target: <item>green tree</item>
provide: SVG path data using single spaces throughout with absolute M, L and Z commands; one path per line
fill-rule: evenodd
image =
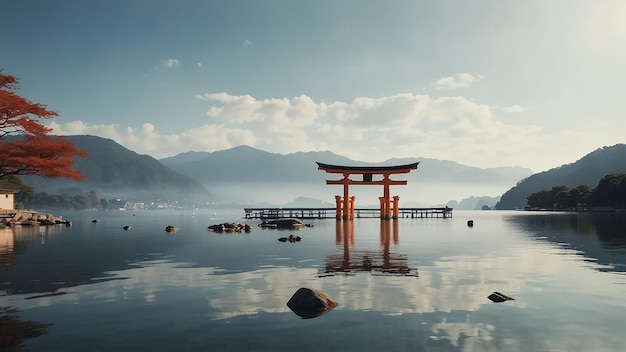
M 552 208 L 554 205 L 554 198 L 550 190 L 542 190 L 537 192 L 536 192 L 527 197 L 528 206 L 535 208 L 546 209 Z
M 571 190 L 562 190 L 557 192 L 554 196 L 554 200 L 555 208 L 560 209 L 570 209 L 575 207 L 576 203 L 570 191 Z
M 577 187 L 570 190 L 570 196 L 571 194 L 574 202 L 575 202 L 574 206 L 585 206 L 591 204 L 591 195 L 594 190 L 592 186 L 585 184 L 586 185 L 581 185 Z
M 600 180 L 597 187 L 594 190 L 592 194 L 592 199 L 593 205 L 600 206 L 623 206 L 626 202 L 626 192 L 624 192 L 624 188 L 626 188 L 626 174 L 611 174 L 607 175 Z

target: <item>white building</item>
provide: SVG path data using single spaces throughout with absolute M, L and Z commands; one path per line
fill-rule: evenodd
M 19 192 L 19 191 L 6 182 L 0 181 L 0 210 L 13 210 L 15 206 L 15 200 L 14 195 Z

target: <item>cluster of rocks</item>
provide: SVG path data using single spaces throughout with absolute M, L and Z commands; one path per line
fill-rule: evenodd
M 283 242 L 291 242 L 289 243 L 299 242 L 301 241 L 301 237 L 299 236 L 295 236 L 292 234 L 291 234 L 287 237 L 282 237 L 278 238 L 278 241 Z
M 12 212 L 7 212 L 0 214 L 0 227 L 18 226 L 25 225 L 63 225 L 70 226 L 72 225 L 71 221 L 65 220 L 61 217 L 29 210 L 15 210 Z
M 214 232 L 221 233 L 240 233 L 242 232 L 249 233 L 252 231 L 252 227 L 248 224 L 234 223 L 223 223 L 221 224 L 217 224 L 209 226 L 208 225 L 208 229 Z

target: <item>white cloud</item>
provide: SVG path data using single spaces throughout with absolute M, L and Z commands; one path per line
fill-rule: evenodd
M 228 128 L 222 125 L 203 125 L 175 134 L 163 134 L 157 131 L 155 126 L 150 123 L 144 123 L 139 134 L 133 128 L 127 127 L 124 132 L 119 132 L 119 125 L 91 125 L 78 120 L 70 123 L 60 124 L 53 122 L 49 125 L 57 135 L 82 135 L 86 134 L 99 136 L 112 139 L 126 147 L 141 154 L 149 154 L 156 158 L 161 158 L 192 150 L 197 151 L 210 151 L 221 150 L 244 144 L 253 146 L 257 143 L 256 138 L 252 132 L 248 130 L 233 128 Z
M 466 88 L 470 86 L 470 83 L 478 82 L 481 79 L 468 73 L 458 73 L 454 76 L 446 77 L 433 82 L 433 85 L 438 89 L 451 89 Z
M 205 124 L 183 131 L 174 131 L 166 135 L 159 130 L 158 124 L 146 123 L 140 126 L 91 125 L 78 120 L 62 124 L 51 123 L 54 133 L 63 135 L 90 134 L 113 139 L 131 150 L 161 158 L 192 150 L 199 151 L 213 151 L 226 149 L 245 144 L 270 152 L 286 154 L 298 151 L 312 151 L 329 150 L 359 161 L 380 161 L 392 158 L 424 157 L 458 161 L 464 164 L 482 167 L 539 165 L 545 168 L 556 167 L 554 159 L 569 163 L 602 145 L 595 144 L 598 139 L 585 133 L 564 130 L 548 131 L 532 124 L 499 120 L 496 111 L 520 111 L 525 108 L 515 105 L 508 108 L 491 107 L 462 97 L 436 97 L 407 93 L 377 98 L 361 97 L 349 102 L 317 102 L 305 95 L 289 98 L 257 99 L 249 95 L 233 95 L 223 92 L 195 96 L 206 102 L 207 120 Z M 574 145 L 552 143 L 564 139 L 582 141 Z M 614 144 L 605 137 L 606 145 Z M 616 134 L 615 144 L 622 138 Z M 576 155 L 568 159 L 565 155 Z
M 243 43 L 244 46 L 247 47 L 252 46 L 252 42 L 250 40 L 246 39 Z
M 170 58 L 171 59 L 163 60 L 162 61 L 162 65 L 165 67 L 169 68 L 173 68 L 180 65 L 180 61 L 179 60 Z
M 528 110 L 528 108 L 527 107 L 523 107 L 519 105 L 511 105 L 513 106 L 504 107 L 500 107 L 500 110 L 511 113 L 518 113 L 523 112 Z

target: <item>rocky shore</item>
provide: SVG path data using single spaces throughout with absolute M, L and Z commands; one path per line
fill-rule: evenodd
M 62 225 L 71 226 L 71 221 L 65 220 L 62 217 L 44 213 L 40 213 L 33 210 L 0 210 L 0 227 L 20 226 L 27 225 Z

